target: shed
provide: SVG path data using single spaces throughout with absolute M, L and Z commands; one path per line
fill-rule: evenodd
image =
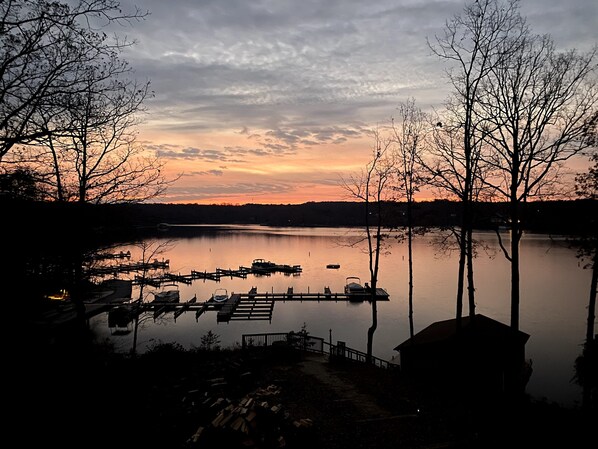
M 525 345 L 529 338 L 529 335 L 481 314 L 477 314 L 472 318 L 468 316 L 462 318 L 460 331 L 457 327 L 457 319 L 436 322 L 394 348 L 400 355 L 400 363 L 402 372 L 409 376 L 424 381 L 430 381 L 437 385 L 451 385 L 461 387 L 472 387 L 477 391 L 483 390 L 489 393 L 522 393 L 531 373 L 531 364 L 525 360 Z

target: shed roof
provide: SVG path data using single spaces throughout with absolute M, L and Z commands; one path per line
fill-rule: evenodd
M 462 324 L 461 329 L 464 335 L 468 335 L 489 340 L 501 340 L 510 339 L 519 340 L 521 344 L 525 344 L 529 338 L 529 334 L 514 329 L 507 325 L 481 314 L 476 314 L 474 321 L 468 316 L 462 318 Z M 432 324 L 402 343 L 393 349 L 399 351 L 407 347 L 438 343 L 453 338 L 457 332 L 456 319 L 439 321 Z

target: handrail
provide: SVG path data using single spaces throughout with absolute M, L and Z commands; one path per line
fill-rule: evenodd
M 367 354 L 361 351 L 348 347 L 343 344 L 334 345 L 324 340 L 324 338 L 309 335 L 299 332 L 290 332 L 286 333 L 264 333 L 242 334 L 242 348 L 245 349 L 249 347 L 264 347 L 271 346 L 277 342 L 284 342 L 298 349 L 306 351 L 324 354 L 328 354 L 331 358 L 342 359 L 364 363 L 368 363 L 368 358 Z M 371 355 L 370 360 L 370 364 L 382 368 L 398 369 L 399 365 Z

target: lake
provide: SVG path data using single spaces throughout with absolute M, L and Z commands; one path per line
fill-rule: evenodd
M 245 293 L 255 286 L 259 292 L 286 292 L 292 286 L 295 292 L 323 292 L 326 286 L 333 292 L 343 292 L 347 276 L 357 276 L 364 283 L 370 281 L 367 253 L 356 242 L 361 234 L 360 230 L 345 228 L 282 228 L 258 226 L 224 226 L 185 226 L 185 237 L 171 237 L 168 231 L 154 243 L 169 243 L 169 249 L 155 257 L 168 259 L 171 273 L 190 274 L 192 270 L 212 272 L 218 269 L 236 269 L 250 266 L 254 259 L 265 259 L 279 264 L 300 265 L 303 271 L 298 275 L 275 273 L 269 276 L 249 275 L 246 279 L 222 277 L 219 281 L 196 279 L 190 285 L 180 284 L 181 303 L 196 295 L 198 301 L 208 300 L 217 288 L 224 288 L 230 293 Z M 575 359 L 581 352 L 584 341 L 591 272 L 583 269 L 573 250 L 566 248 L 565 239 L 537 234 L 525 234 L 521 242 L 521 285 L 520 330 L 530 335 L 526 348 L 526 357 L 533 362 L 533 373 L 526 390 L 533 397 L 569 407 L 581 403 L 581 389 L 571 381 Z M 194 312 L 184 313 L 175 320 L 171 312 L 154 320 L 148 315 L 139 328 L 137 350 L 141 352 L 151 344 L 176 342 L 188 348 L 200 345 L 201 337 L 210 331 L 218 335 L 222 348 L 240 344 L 242 334 L 255 333 L 300 331 L 303 326 L 310 334 L 333 342 L 344 341 L 347 346 L 365 352 L 372 317 L 370 303 L 330 302 L 279 302 L 275 303 L 271 321 L 235 321 L 217 323 L 216 312 L 208 311 L 197 319 Z M 434 234 L 416 237 L 413 248 L 414 266 L 414 324 L 416 333 L 436 321 L 455 318 L 458 253 L 445 253 L 432 243 Z M 390 301 L 378 302 L 378 326 L 374 338 L 374 356 L 398 363 L 398 353 L 393 349 L 409 337 L 408 306 L 408 260 L 406 242 L 389 241 L 388 253 L 381 257 L 378 286 L 389 292 Z M 510 324 L 510 265 L 499 250 L 495 233 L 476 232 L 475 238 L 486 245 L 487 250 L 480 249 L 475 261 L 476 311 L 505 324 Z M 133 334 L 113 335 L 108 325 L 107 314 L 100 314 L 90 321 L 99 338 L 109 339 L 119 351 L 130 351 L 133 343 Z M 133 245 L 114 249 L 131 252 L 131 261 L 141 261 L 141 248 Z M 155 289 L 146 287 L 144 301 L 151 301 Z M 340 264 L 339 269 L 328 269 L 327 264 Z M 464 316 L 468 313 L 466 297 L 464 297 Z M 140 294 L 134 288 L 133 298 Z

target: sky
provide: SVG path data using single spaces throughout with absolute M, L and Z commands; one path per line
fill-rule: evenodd
M 120 0 L 125 11 L 135 6 L 150 13 L 147 18 L 117 32 L 137 42 L 122 55 L 130 62 L 137 79 L 150 81 L 154 96 L 146 101 L 147 111 L 139 128 L 139 142 L 165 162 L 164 176 L 168 179 L 179 177 L 156 202 L 170 203 L 231 204 L 297 204 L 313 201 L 339 201 L 354 200 L 341 185 L 341 180 L 359 172 L 368 162 L 373 144 L 372 131 L 389 124 L 400 103 L 412 98 L 424 112 L 441 107 L 449 91 L 444 72 L 446 64 L 433 56 L 426 41 L 441 32 L 447 19 L 461 12 L 465 3 L 461 0 L 142 0 Z M 521 0 L 521 10 L 536 34 L 550 33 L 560 49 L 589 50 L 598 39 L 598 3 L 594 0 Z

